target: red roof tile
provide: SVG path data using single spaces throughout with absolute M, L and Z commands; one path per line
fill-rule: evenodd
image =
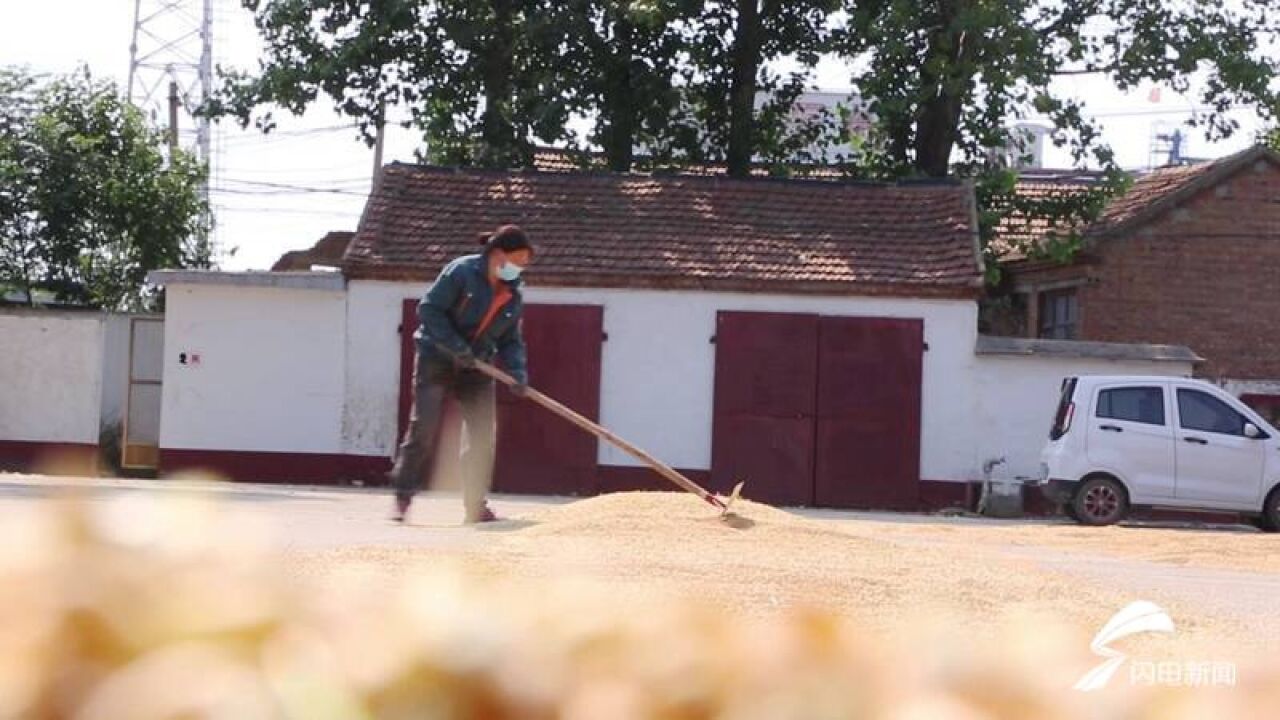
M 547 147 L 535 149 L 533 168 L 540 171 L 552 172 L 608 171 L 608 166 L 605 155 L 600 152 L 586 152 Z M 754 177 L 765 177 L 819 180 L 845 180 L 850 179 L 839 165 L 810 163 L 790 163 L 774 166 L 756 163 L 749 172 Z M 707 163 L 665 166 L 644 155 L 635 155 L 633 162 L 634 170 L 640 172 L 701 176 L 727 176 L 727 166 L 722 163 Z
M 1254 162 L 1267 161 L 1280 164 L 1280 154 L 1263 146 L 1255 146 L 1238 153 L 1213 161 L 1190 165 L 1159 168 L 1137 178 L 1129 190 L 1108 202 L 1099 217 L 1086 227 L 1078 228 L 1087 242 L 1113 235 L 1154 219 L 1162 213 L 1200 191 L 1215 184 Z M 1027 259 L 1023 250 L 1043 240 L 1050 231 L 1065 233 L 1071 230 L 1071 226 L 1051 227 L 1047 221 L 1012 211 L 998 225 L 992 243 L 1003 262 L 1015 262 Z M 1061 177 L 1041 176 L 1025 176 L 1018 182 L 1017 196 L 1034 200 L 1085 192 L 1097 183 L 1098 176 L 1087 173 Z
M 339 264 L 354 234 L 348 231 L 331 231 L 309 249 L 290 251 L 282 255 L 272 267 L 270 271 L 309 271 L 312 265 L 320 265 L 335 266 Z
M 1089 229 L 1088 236 L 1095 237 L 1114 234 L 1135 225 L 1148 221 L 1200 191 L 1214 185 L 1254 162 L 1265 161 L 1280 164 L 1280 154 L 1260 144 L 1233 155 L 1200 164 L 1160 168 L 1138 179 L 1126 193 L 1110 202 L 1099 218 Z
M 992 241 L 992 248 L 1003 261 L 1011 261 L 1025 258 L 1027 249 L 1039 244 L 1051 233 L 1066 234 L 1072 230 L 1071 224 L 1055 225 L 1045 218 L 1014 209 L 1003 216 L 996 227 Z M 1019 178 L 1015 191 L 1017 199 L 1038 202 L 1066 198 L 1084 193 L 1097 186 L 1100 178 L 1098 174 L 1072 171 L 1068 173 L 1025 174 Z
M 540 251 L 530 279 L 551 286 L 649 287 L 836 293 L 971 296 L 981 288 L 970 187 L 958 184 L 876 185 L 829 182 L 598 173 L 481 171 L 394 164 L 386 167 L 345 257 L 344 268 L 349 277 L 430 280 L 449 259 L 476 250 L 475 234 L 505 222 L 524 226 Z

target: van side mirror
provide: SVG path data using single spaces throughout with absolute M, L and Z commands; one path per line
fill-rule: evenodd
M 1259 428 L 1252 423 L 1245 423 L 1243 430 L 1245 437 L 1252 439 L 1257 439 L 1265 437 L 1265 436 Z

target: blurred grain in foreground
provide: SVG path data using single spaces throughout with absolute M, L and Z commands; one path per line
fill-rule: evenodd
M 862 632 L 849 617 L 800 607 L 750 617 L 694 597 L 637 610 L 618 603 L 607 585 L 543 579 L 536 583 L 474 576 L 456 567 L 409 573 L 392 589 L 329 577 L 321 589 L 290 581 L 266 529 L 232 511 L 193 499 L 162 501 L 140 494 L 105 503 L 51 502 L 38 515 L 7 518 L 0 536 L 0 718 L 81 718 L 89 720 L 324 718 L 885 718 L 1266 717 L 1280 698 L 1280 675 L 1242 675 L 1236 688 L 1157 690 L 1131 687 L 1123 671 L 1108 691 L 1085 695 L 1069 688 L 1098 659 L 1087 652 L 1087 638 L 1039 618 L 1009 623 L 996 641 L 977 648 L 928 620 L 888 642 Z M 771 518 L 764 512 L 761 534 L 803 532 L 804 528 L 767 529 Z

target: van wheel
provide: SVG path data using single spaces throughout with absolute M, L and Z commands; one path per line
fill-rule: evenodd
M 1088 479 L 1081 484 L 1071 502 L 1071 508 L 1077 521 L 1084 525 L 1099 526 L 1115 524 L 1124 518 L 1128 512 L 1128 502 L 1126 492 L 1119 482 L 1111 478 L 1098 476 Z
M 1263 531 L 1270 532 L 1275 532 L 1280 531 L 1280 487 L 1276 487 L 1268 496 L 1264 504 L 1262 515 L 1258 520 L 1258 525 Z

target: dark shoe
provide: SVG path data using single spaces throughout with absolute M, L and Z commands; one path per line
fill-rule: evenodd
M 465 521 L 468 524 L 472 524 L 494 522 L 500 521 L 503 519 L 495 514 L 486 504 L 481 510 L 479 514 L 475 516 L 468 515 Z
M 391 517 L 392 521 L 401 523 L 405 522 L 408 510 L 411 503 L 411 497 L 395 496 L 395 503 L 393 513 Z

